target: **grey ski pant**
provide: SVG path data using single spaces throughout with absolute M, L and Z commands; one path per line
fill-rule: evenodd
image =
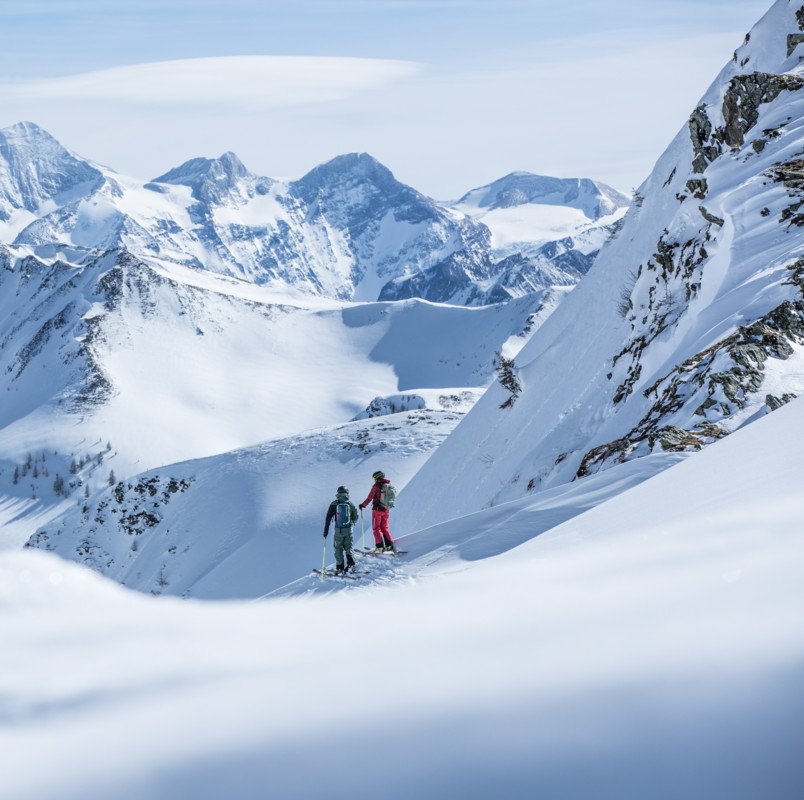
M 347 556 L 350 562 L 354 562 L 353 546 L 352 527 L 342 528 L 335 527 L 334 531 L 334 549 L 336 564 L 339 566 L 344 566 L 344 553 Z

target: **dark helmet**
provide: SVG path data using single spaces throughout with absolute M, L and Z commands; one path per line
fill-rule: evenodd
M 383 471 L 376 471 L 372 474 L 372 478 L 376 481 L 384 477 L 385 475 Z
M 336 493 L 339 494 L 347 494 L 348 496 L 349 490 L 345 487 L 343 486 L 339 486 Z

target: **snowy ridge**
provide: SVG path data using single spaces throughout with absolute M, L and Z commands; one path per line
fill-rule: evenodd
M 86 252 L 122 248 L 141 258 L 158 259 L 162 264 L 201 268 L 278 289 L 346 300 L 404 299 L 416 296 L 433 301 L 476 305 L 497 302 L 534 290 L 577 283 L 584 269 L 567 271 L 566 263 L 553 270 L 549 253 L 526 254 L 531 238 L 498 254 L 491 246 L 490 230 L 472 216 L 438 204 L 395 179 L 391 171 L 367 154 L 350 154 L 334 158 L 296 181 L 284 182 L 252 174 L 233 152 L 214 158 L 194 158 L 150 181 L 138 181 L 74 156 L 34 123 L 22 123 L 3 130 L 0 145 L 0 239 L 40 258 L 51 259 L 56 251 L 80 253 L 74 259 L 86 259 Z M 563 227 L 552 239 L 564 238 Z
M 581 477 L 649 452 L 699 449 L 804 391 L 804 283 L 801 276 L 804 240 L 798 208 L 802 202 L 799 159 L 804 142 L 804 79 L 799 57 L 789 43 L 799 30 L 799 4 L 778 1 L 750 33 L 642 186 L 619 234 L 605 246 L 584 282 L 561 305 L 517 358 L 517 377 L 522 390 L 510 408 L 502 408 L 510 393 L 498 384 L 489 391 L 405 490 L 404 525 L 408 530 Z

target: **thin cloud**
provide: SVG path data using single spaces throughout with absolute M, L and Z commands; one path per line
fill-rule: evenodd
M 164 61 L 118 67 L 68 76 L 0 85 L 0 98 L 10 102 L 14 100 L 119 103 L 143 105 L 182 106 L 229 106 L 254 110 L 264 110 L 340 101 L 365 91 L 373 90 L 419 73 L 423 66 L 410 61 L 380 59 L 292 56 L 232 56 Z

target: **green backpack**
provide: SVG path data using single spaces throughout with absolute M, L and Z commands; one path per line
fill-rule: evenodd
M 394 507 L 396 496 L 396 489 L 389 483 L 384 483 L 381 485 L 378 502 L 382 510 L 388 510 Z

